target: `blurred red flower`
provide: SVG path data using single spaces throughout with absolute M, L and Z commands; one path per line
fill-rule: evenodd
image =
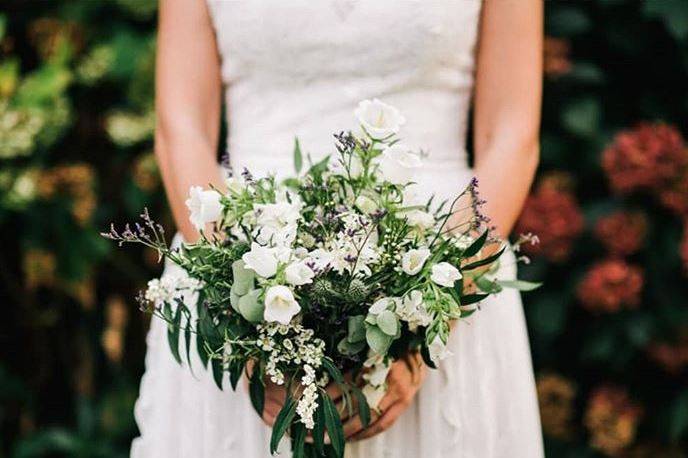
M 646 234 L 647 226 L 647 218 L 642 212 L 631 212 L 621 211 L 603 217 L 598 220 L 595 226 L 594 231 L 595 235 L 612 255 L 619 256 L 626 256 L 637 252 L 642 246 Z
M 580 234 L 584 227 L 584 220 L 574 195 L 569 189 L 569 180 L 566 175 L 558 174 L 551 174 L 543 179 L 527 199 L 522 212 L 516 225 L 515 232 L 524 234 L 531 233 L 539 237 L 539 244 L 523 244 L 522 249 L 526 254 L 545 257 L 551 261 L 558 262 L 564 261 L 569 255 L 573 242 Z
M 638 306 L 643 285 L 643 278 L 642 271 L 637 267 L 629 265 L 624 260 L 611 259 L 599 262 L 591 267 L 578 287 L 577 294 L 580 301 L 585 308 L 594 312 L 615 312 L 623 308 L 634 308 Z
M 642 411 L 638 405 L 631 401 L 626 391 L 622 388 L 610 386 L 602 386 L 593 391 L 590 396 L 584 419 L 584 423 L 590 434 L 590 446 L 610 456 L 617 456 L 635 440 L 637 427 Z
M 641 123 L 635 129 L 623 131 L 617 134 L 612 144 L 603 152 L 602 165 L 609 179 L 612 189 L 617 192 L 625 193 L 640 189 L 659 191 L 671 185 L 683 175 L 683 171 L 688 165 L 688 151 L 681 133 L 675 127 L 661 123 Z
M 688 169 L 686 169 L 682 175 L 678 179 L 659 190 L 658 191 L 658 196 L 662 205 L 680 216 L 688 217 Z

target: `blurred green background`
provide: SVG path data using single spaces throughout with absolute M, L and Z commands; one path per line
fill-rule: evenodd
M 546 2 L 545 91 L 540 173 L 515 231 L 537 233 L 541 245 L 525 249 L 532 262 L 521 270 L 525 277 L 545 281 L 545 287 L 525 297 L 547 452 L 552 457 L 687 457 L 688 433 L 688 147 L 683 136 L 688 133 L 688 1 L 681 0 Z M 160 268 L 154 253 L 133 249 L 120 250 L 97 235 L 113 221 L 133 220 L 144 205 L 155 215 L 168 214 L 152 150 L 156 1 L 148 0 L 3 1 L 0 5 L 0 241 L 0 290 L 4 312 L 0 324 L 0 457 L 124 457 L 136 432 L 132 411 L 142 369 L 148 318 L 138 311 L 133 296 Z

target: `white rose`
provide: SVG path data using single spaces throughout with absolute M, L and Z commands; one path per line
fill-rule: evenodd
M 269 322 L 277 322 L 284 325 L 289 324 L 293 316 L 299 313 L 301 308 L 295 299 L 292 292 L 288 287 L 281 285 L 269 287 L 266 292 L 265 303 L 264 319 Z
M 440 361 L 452 355 L 452 354 L 447 348 L 445 343 L 441 339 L 439 335 L 437 335 L 432 342 L 428 347 L 430 359 L 437 365 L 438 365 Z
M 458 269 L 452 265 L 447 262 L 440 262 L 440 263 L 433 265 L 432 268 L 431 280 L 441 286 L 450 287 L 454 286 L 454 282 L 462 278 L 462 275 Z
M 297 261 L 290 264 L 285 268 L 286 281 L 294 286 L 298 286 L 307 284 L 312 283 L 314 272 L 307 266 L 305 262 L 301 261 Z
M 365 214 L 371 214 L 378 209 L 376 202 L 372 199 L 363 195 L 359 195 L 355 201 L 355 205 L 359 210 Z
M 405 214 L 409 225 L 421 228 L 422 229 L 427 229 L 432 228 L 435 224 L 435 219 L 433 215 L 427 212 L 420 210 L 411 210 Z
M 365 397 L 368 404 L 372 409 L 376 409 L 382 399 L 386 393 L 386 389 L 384 385 L 378 386 L 374 386 L 367 384 L 362 388 L 362 392 Z
M 419 249 L 412 249 L 406 252 L 402 257 L 401 263 L 402 265 L 402 269 L 406 274 L 410 275 L 414 275 L 418 273 L 422 268 L 431 253 L 429 249 L 425 248 Z
M 251 250 L 243 255 L 241 259 L 245 262 L 245 267 L 254 270 L 260 277 L 269 278 L 274 276 L 277 270 L 278 260 L 273 249 L 265 247 L 253 242 L 251 246 Z
M 360 124 L 372 138 L 381 139 L 389 136 L 398 132 L 401 125 L 405 123 L 405 119 L 395 107 L 384 103 L 377 99 L 371 100 L 362 100 L 355 111 L 355 116 Z
M 380 171 L 384 179 L 394 184 L 403 185 L 412 181 L 416 170 L 422 166 L 422 162 L 418 154 L 413 153 L 405 146 L 398 143 L 388 147 L 382 152 L 380 164 Z
M 190 212 L 190 220 L 197 230 L 202 230 L 206 224 L 217 221 L 221 215 L 222 209 L 223 208 L 220 202 L 220 195 L 217 191 L 211 190 L 205 190 L 201 187 L 197 186 L 192 186 L 189 191 L 189 197 L 185 203 Z

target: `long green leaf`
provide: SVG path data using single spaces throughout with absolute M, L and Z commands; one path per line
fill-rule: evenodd
M 468 305 L 482 301 L 484 299 L 490 295 L 488 294 L 469 294 L 467 295 L 461 296 L 460 299 L 461 305 Z
M 312 431 L 313 441 L 316 450 L 319 456 L 323 456 L 325 454 L 324 439 L 325 426 L 324 413 L 323 401 L 321 399 L 315 412 L 314 417 L 314 427 Z M 322 394 L 319 396 L 322 397 Z
M 353 386 L 353 391 L 356 398 L 358 410 L 358 414 L 360 418 L 362 426 L 365 428 L 370 424 L 371 417 L 370 408 L 366 398 L 362 391 L 357 387 Z
M 249 381 L 249 389 L 250 399 L 253 406 L 256 411 L 260 417 L 262 417 L 264 408 L 264 387 L 261 370 L 257 367 L 255 367 L 253 372 Z
M 507 288 L 512 288 L 516 289 L 520 291 L 531 291 L 537 289 L 543 284 L 539 282 L 532 282 L 520 280 L 497 280 L 496 282 L 501 286 Z
M 462 254 L 462 256 L 467 258 L 477 254 L 484 245 L 487 239 L 488 233 L 486 229 L 482 235 L 475 240 L 473 242 Z
M 323 403 L 323 407 L 325 423 L 331 442 L 333 449 L 338 457 L 343 457 L 344 449 L 344 441 L 343 428 L 339 414 L 333 401 L 325 392 L 321 397 Z
M 214 357 L 211 361 L 212 370 L 213 374 L 213 378 L 217 387 L 222 390 L 224 370 L 223 371 L 222 362 L 218 359 Z
M 333 361 L 329 358 L 326 357 L 322 359 L 322 364 L 324 367 L 335 381 L 340 384 L 345 384 L 344 378 L 340 370 L 335 366 Z
M 298 422 L 293 425 L 291 433 L 292 435 L 292 458 L 305 458 L 305 451 L 304 447 L 305 443 L 306 429 L 302 423 Z
M 273 455 L 277 450 L 280 441 L 291 424 L 295 414 L 296 403 L 292 397 L 288 395 L 282 408 L 278 414 L 275 420 L 270 441 L 270 451 Z
M 302 168 L 303 160 L 302 152 L 300 147 L 300 143 L 297 137 L 296 139 L 295 137 L 294 144 L 293 159 L 294 163 L 294 167 L 297 175 L 299 174 Z
M 490 256 L 480 260 L 474 262 L 462 267 L 461 270 L 465 271 L 470 270 L 476 269 L 476 268 L 492 264 L 494 262 L 502 255 L 506 247 L 502 247 L 498 252 Z
M 174 358 L 181 365 L 181 358 L 179 349 L 180 327 L 182 309 L 178 306 L 173 316 L 172 313 L 170 305 L 166 303 L 164 308 L 168 309 L 166 314 L 172 317 L 171 323 L 168 323 L 168 330 L 167 334 L 169 347 Z

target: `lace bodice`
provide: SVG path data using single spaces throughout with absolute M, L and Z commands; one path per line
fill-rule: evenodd
M 275 172 L 280 175 L 291 173 L 293 136 L 298 136 L 304 149 L 316 158 L 332 152 L 332 132 L 355 127 L 352 112 L 359 100 L 377 97 L 398 107 L 408 120 L 400 135 L 409 146 L 421 147 L 429 152 L 425 175 L 434 177 L 433 190 L 438 192 L 437 173 L 450 179 L 445 185 L 457 190 L 467 174 L 464 149 L 467 113 L 473 84 L 474 54 L 480 5 L 478 0 L 441 0 L 365 1 L 361 0 L 295 1 L 242 1 L 208 0 L 222 61 L 222 74 L 226 89 L 230 163 L 236 169 L 246 166 L 254 173 Z

